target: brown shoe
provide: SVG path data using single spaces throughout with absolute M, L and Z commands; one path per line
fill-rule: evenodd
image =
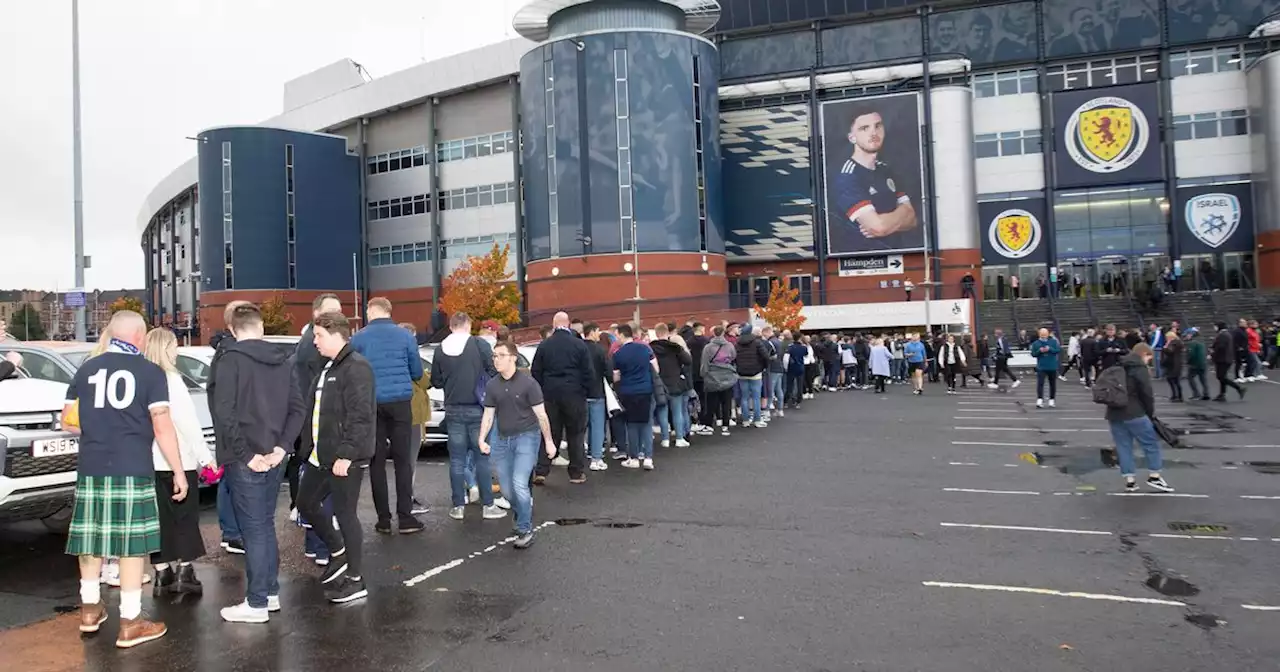
M 569 482 L 572 484 L 582 484 L 586 482 L 587 478 L 585 474 L 581 474 L 574 476 L 570 477 Z
M 161 638 L 167 633 L 167 627 L 162 623 L 149 621 L 140 617 L 135 619 L 121 619 L 119 632 L 116 644 L 117 648 L 129 648 Z
M 101 602 L 97 603 L 82 603 L 80 613 L 80 621 L 79 630 L 83 633 L 94 633 L 98 631 L 101 624 L 107 620 L 108 614 L 105 605 Z

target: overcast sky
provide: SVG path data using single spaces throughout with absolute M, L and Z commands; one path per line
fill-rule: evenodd
M 80 15 L 85 218 L 85 247 L 94 267 L 85 272 L 87 288 L 141 288 L 145 278 L 136 220 L 144 198 L 163 177 L 195 154 L 194 142 L 183 139 L 211 126 L 259 122 L 281 112 L 283 82 L 348 56 L 376 77 L 513 36 L 509 19 L 524 0 L 379 0 L 367 3 L 336 0 L 80 0 Z M 74 281 L 70 0 L 43 0 L 39 2 L 0 2 L 0 62 L 7 64 L 0 87 L 0 289 L 72 287 Z

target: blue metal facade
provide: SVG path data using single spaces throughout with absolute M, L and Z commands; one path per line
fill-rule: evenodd
M 353 256 L 361 252 L 359 159 L 347 153 L 346 138 L 262 127 L 245 126 L 214 129 L 201 134 L 198 154 L 201 225 L 199 242 L 203 261 L 203 291 L 275 289 L 319 290 L 351 287 L 353 282 Z M 290 199 L 293 207 L 293 228 L 289 226 Z M 230 189 L 224 189 L 225 177 L 230 176 Z M 229 225 L 223 215 L 230 211 Z
M 520 96 L 526 232 L 529 260 L 632 251 L 630 217 L 634 218 L 640 252 L 723 252 L 719 121 L 716 97 L 720 68 L 716 48 L 705 40 L 673 32 L 629 31 L 585 35 L 550 42 L 530 51 L 522 58 Z M 705 196 L 699 197 L 700 173 Z M 701 171 L 697 147 L 702 146 Z

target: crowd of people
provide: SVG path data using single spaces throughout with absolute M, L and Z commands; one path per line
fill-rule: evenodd
M 945 382 L 948 394 L 974 378 L 978 385 L 1021 384 L 1008 365 L 1016 347 L 1025 346 L 1036 362 L 1037 406 L 1055 406 L 1057 386 L 1072 368 L 1106 410 L 1127 488 L 1136 489 L 1131 445 L 1137 442 L 1147 456 L 1149 486 L 1171 492 L 1161 476 L 1150 363 L 1169 384 L 1171 402 L 1182 402 L 1181 379 L 1187 378 L 1194 398 L 1209 400 L 1206 370 L 1214 364 L 1221 402 L 1230 387 L 1239 393 L 1280 355 L 1276 331 L 1242 319 L 1234 330 L 1221 323 L 1210 344 L 1176 323 L 1125 332 L 1112 325 L 1071 334 L 1066 347 L 1046 328 L 1034 340 L 948 334 L 808 334 L 744 324 L 594 324 L 555 314 L 526 370 L 510 332 L 486 322 L 475 336 L 470 316 L 453 314 L 448 333 L 424 367 L 413 327 L 391 321 L 392 303 L 376 297 L 366 307 L 367 324 L 356 334 L 336 295 L 323 294 L 313 302 L 312 318 L 295 348 L 265 341 L 261 309 L 241 300 L 226 306 L 226 332 L 216 345 L 207 388 L 216 439 L 216 454 L 205 442 L 190 394 L 175 366 L 177 342 L 170 330 L 148 330 L 141 315 L 118 312 L 69 387 L 62 423 L 82 438 L 68 553 L 80 557 L 82 632 L 96 632 L 108 617 L 100 590 L 104 562 L 111 561 L 121 592 L 118 647 L 127 648 L 164 636 L 166 627 L 142 617 L 140 595 L 151 562 L 155 595 L 203 591 L 191 562 L 205 555 L 194 487 L 216 481 L 223 549 L 245 557 L 245 599 L 220 611 L 226 622 L 266 623 L 279 608 L 279 551 L 275 520 L 282 482 L 289 482 L 290 518 L 306 528 L 305 555 L 314 561 L 327 600 L 339 604 L 367 597 L 363 576 L 363 525 L 357 514 L 365 471 L 369 476 L 378 534 L 412 534 L 425 528 L 418 516 L 430 511 L 414 495 L 414 467 L 428 413 L 427 388 L 440 389 L 448 428 L 450 519 L 463 520 L 467 504 L 479 504 L 485 521 L 513 517 L 513 548 L 533 545 L 532 488 L 546 483 L 554 467 L 566 467 L 569 484 L 586 483 L 588 473 L 609 470 L 608 455 L 624 469 L 656 470 L 655 448 L 686 448 L 700 436 L 766 428 L 820 391 L 865 390 L 886 393 L 890 384 L 911 384 L 913 395 L 923 395 L 926 382 Z M 391 499 L 386 461 L 394 465 L 395 503 Z

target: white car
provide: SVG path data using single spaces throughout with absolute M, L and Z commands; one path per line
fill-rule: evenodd
M 0 522 L 6 523 L 40 519 L 50 530 L 65 532 L 70 521 L 77 471 L 79 442 L 77 437 L 61 430 L 60 416 L 66 395 L 67 384 L 31 378 L 25 372 L 0 382 Z

